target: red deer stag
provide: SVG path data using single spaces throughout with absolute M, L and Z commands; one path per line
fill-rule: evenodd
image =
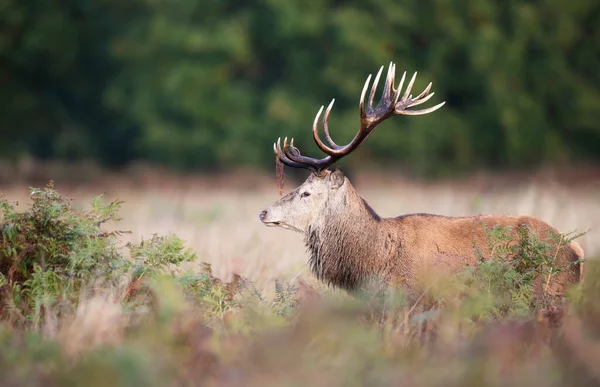
M 313 138 L 326 157 L 319 159 L 305 156 L 286 138 L 281 146 L 280 138 L 274 146 L 276 157 L 284 164 L 292 167 L 309 169 L 311 173 L 303 184 L 263 211 L 258 218 L 266 225 L 285 228 L 304 234 L 307 247 L 310 253 L 309 265 L 317 278 L 331 285 L 348 290 L 356 290 L 374 278 L 382 280 L 387 284 L 404 286 L 408 290 L 419 291 L 421 275 L 440 268 L 446 274 L 454 273 L 468 265 L 476 265 L 483 256 L 489 256 L 484 227 L 508 226 L 515 230 L 522 226 L 527 226 L 541 237 L 549 231 L 559 233 L 556 229 L 541 220 L 528 216 L 503 216 L 487 215 L 455 217 L 418 213 L 382 219 L 357 192 L 339 168 L 331 171 L 327 168 L 359 147 L 381 122 L 395 115 L 415 116 L 431 113 L 443 106 L 445 102 L 423 110 L 408 110 L 429 100 L 435 93 L 430 93 L 431 83 L 414 99 L 410 94 L 416 76 L 416 72 L 401 97 L 401 90 L 405 79 L 406 71 L 395 89 L 395 65 L 391 63 L 387 74 L 382 97 L 376 107 L 372 104 L 383 65 L 376 76 L 365 109 L 365 96 L 371 77 L 367 78 L 360 99 L 360 128 L 351 142 L 344 146 L 337 145 L 331 138 L 328 128 L 328 119 L 334 100 L 326 109 L 323 119 L 325 144 L 318 135 L 318 123 L 323 107 L 318 112 L 313 124 Z M 562 295 L 568 284 L 577 282 L 581 276 L 577 260 L 583 258 L 583 251 L 574 241 L 558 247 L 555 263 L 564 268 L 549 279 L 538 276 L 534 285 L 537 295 L 540 290 L 550 295 Z

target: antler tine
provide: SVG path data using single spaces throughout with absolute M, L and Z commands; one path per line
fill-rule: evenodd
M 299 150 L 299 149 L 294 146 L 294 138 L 291 138 L 290 142 L 289 147 L 285 147 L 285 142 L 284 145 L 284 151 L 288 157 L 294 158 L 291 160 L 294 160 L 299 157 L 304 157 Z
M 371 91 L 369 98 L 369 102 L 368 109 L 369 111 L 373 109 L 373 105 L 374 97 L 379 80 L 384 67 L 385 66 L 381 66 L 377 74 L 372 86 Z
M 292 151 L 294 155 L 300 155 L 300 151 L 294 145 L 294 138 L 291 138 L 290 145 L 291 153 Z
M 420 110 L 404 110 L 397 114 L 400 114 L 410 116 L 424 115 L 432 112 L 439 109 L 440 108 L 445 104 L 445 100 L 444 102 L 429 108 Z
M 397 103 L 405 80 L 406 75 L 406 71 L 404 71 L 403 75 L 396 91 L 396 94 L 394 100 L 394 106 Z
M 283 145 L 283 151 L 286 156 L 293 161 L 300 162 L 302 162 L 301 161 L 297 159 L 301 155 L 299 151 L 300 150 L 295 150 L 293 144 L 293 139 L 292 137 L 291 142 L 288 146 L 287 137 L 285 137 Z
M 336 160 L 330 161 L 331 157 L 328 156 L 322 159 L 318 159 L 306 156 L 301 155 L 299 150 L 293 146 L 293 138 L 291 143 L 288 147 L 287 136 L 284 140 L 283 151 L 285 157 L 289 160 L 295 163 L 300 165 L 304 168 L 310 169 L 314 171 L 322 170 L 335 161 Z M 282 158 L 281 160 L 285 162 Z
M 313 138 L 317 145 L 323 152 L 328 153 L 332 150 L 331 148 L 322 142 L 319 136 L 318 131 L 319 131 L 318 126 L 318 121 L 322 113 L 324 106 L 321 106 L 313 122 L 312 133 L 313 131 Z M 329 111 L 332 106 L 333 100 L 332 102 L 328 108 Z M 325 135 L 328 136 L 328 129 L 326 129 L 327 134 Z M 325 117 L 328 117 L 327 111 Z
M 411 99 L 408 101 L 406 102 L 411 102 L 405 106 L 407 107 L 405 108 L 417 106 L 428 101 L 436 93 L 432 93 L 427 95 L 426 96 L 421 98 L 417 97 L 418 98 Z
M 406 101 L 410 94 L 410 92 L 414 84 L 414 82 L 416 78 L 417 72 L 415 72 L 409 83 L 405 92 L 401 99 L 401 101 Z
M 316 170 L 310 165 L 306 165 L 308 164 L 296 162 L 288 158 L 281 149 L 280 138 L 278 138 L 277 142 L 273 144 L 273 148 L 274 152 L 279 160 L 285 164 L 291 167 L 311 169 L 312 170 Z
M 365 83 L 362 90 L 361 97 L 359 103 L 359 107 L 361 120 L 365 115 L 364 106 L 364 100 L 367 89 L 372 75 L 370 73 Z
M 428 95 L 430 91 L 432 86 L 432 82 L 431 81 L 428 85 L 418 96 L 413 99 L 417 100 L 423 98 L 423 97 Z M 430 94 L 433 95 L 434 93 Z
M 328 123 L 329 116 L 332 108 L 335 101 L 335 99 L 332 99 L 332 100 L 325 112 L 325 114 L 323 118 L 323 123 L 325 138 L 327 142 L 328 142 L 330 147 L 335 148 L 339 148 L 339 147 L 332 139 L 329 132 Z
M 434 96 L 434 92 L 430 93 L 432 82 L 430 82 L 426 88 L 417 96 L 413 98 L 410 94 L 407 99 L 405 94 L 408 94 L 413 85 L 416 74 L 415 73 L 402 99 L 397 103 L 396 102 L 394 113 L 397 114 L 413 116 L 427 114 L 439 109 L 446 103 L 444 102 L 429 108 L 418 110 L 406 110 L 411 107 L 417 106 L 426 102 Z
M 391 94 L 395 92 L 394 88 L 395 78 L 395 64 L 392 63 L 394 62 L 390 62 L 387 75 L 386 78 L 383 93 L 383 98 L 384 98 L 391 101 L 393 96 L 394 95 Z

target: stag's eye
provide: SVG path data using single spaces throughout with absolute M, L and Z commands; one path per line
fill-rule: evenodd
M 304 192 L 301 194 L 301 198 L 307 197 L 311 195 L 309 192 Z

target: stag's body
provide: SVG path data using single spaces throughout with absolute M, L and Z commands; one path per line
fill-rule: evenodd
M 340 202 L 328 203 L 305 231 L 305 242 L 310 254 L 309 265 L 317 278 L 331 285 L 351 291 L 381 280 L 386 284 L 400 286 L 417 293 L 423 291 L 423 280 L 434 273 L 443 274 L 455 273 L 468 266 L 476 266 L 482 257 L 490 257 L 490 253 L 484 227 L 507 226 L 515 230 L 520 226 L 526 226 L 540 236 L 546 236 L 548 231 L 559 233 L 556 229 L 539 219 L 528 216 L 503 216 L 485 215 L 461 217 L 454 217 L 420 213 L 404 215 L 392 218 L 381 218 L 358 194 L 347 179 L 342 186 L 345 191 Z M 563 295 L 567 285 L 578 282 L 580 273 L 577 265 L 568 265 L 583 257 L 583 251 L 574 241 L 567 245 L 557 246 L 556 265 L 568 269 L 553 276 L 548 283 L 542 277 L 537 283 L 536 293 L 544 292 L 551 295 Z
M 309 265 L 318 278 L 332 285 L 352 291 L 376 281 L 418 291 L 423 284 L 421 279 L 433 273 L 451 274 L 492 255 L 487 243 L 485 227 L 508 226 L 515 232 L 512 244 L 517 241 L 516 230 L 525 225 L 541 239 L 548 238 L 548 231 L 558 235 L 558 230 L 538 219 L 526 216 L 493 216 L 450 217 L 428 214 L 412 214 L 383 219 L 363 200 L 340 169 L 329 171 L 328 167 L 357 148 L 381 122 L 394 115 L 419 115 L 431 113 L 441 107 L 444 103 L 422 110 L 409 109 L 425 102 L 434 94 L 429 94 L 431 84 L 414 99 L 410 93 L 416 74 L 409 83 L 404 94 L 400 97 L 404 75 L 397 89 L 394 84 L 395 65 L 390 64 L 381 101 L 373 107 L 373 99 L 382 69 L 375 78 L 365 110 L 365 95 L 370 79 L 365 83 L 360 102 L 360 130 L 347 146 L 339 146 L 330 138 L 327 122 L 333 103 L 326 110 L 323 120 L 326 143 L 319 138 L 317 124 L 323 108 L 319 111 L 313 125 L 313 139 L 327 157 L 318 159 L 301 155 L 300 151 L 285 139 L 282 148 L 280 141 L 273 145 L 278 161 L 292 167 L 309 169 L 313 171 L 303 184 L 261 213 L 260 218 L 264 224 L 294 230 L 303 234 L 310 253 Z M 583 251 L 575 242 L 556 246 L 556 257 L 552 265 L 564 268 L 549 280 L 538 277 L 533 284 L 537 294 L 543 292 L 550 295 L 562 295 L 569 284 L 579 281 L 580 268 L 576 261 L 583 258 Z

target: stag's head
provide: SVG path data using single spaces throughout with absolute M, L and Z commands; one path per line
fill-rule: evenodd
M 432 83 L 428 85 L 422 93 L 414 98 L 410 93 L 418 73 L 414 74 L 402 96 L 400 95 L 406 76 L 405 71 L 397 88 L 395 86 L 395 65 L 390 62 L 382 97 L 377 106 L 373 106 L 374 97 L 383 69 L 383 65 L 376 76 L 370 91 L 367 107 L 365 109 L 365 97 L 371 78 L 369 74 L 362 91 L 359 105 L 360 117 L 360 128 L 351 142 L 343 146 L 338 145 L 332 140 L 328 128 L 328 119 L 335 100 L 330 103 L 323 117 L 324 142 L 319 138 L 318 121 L 324 109 L 323 105 L 315 117 L 312 130 L 314 140 L 319 148 L 327 155 L 323 159 L 318 159 L 302 155 L 294 145 L 293 138 L 289 143 L 285 137 L 282 147 L 280 138 L 273 146 L 277 161 L 291 167 L 309 169 L 311 173 L 303 184 L 260 213 L 259 219 L 266 225 L 285 228 L 305 233 L 317 218 L 332 208 L 337 208 L 337 203 L 347 202 L 347 195 L 354 189 L 339 167 L 332 171 L 328 170 L 335 162 L 357 149 L 381 122 L 394 115 L 424 115 L 439 109 L 445 102 L 429 108 L 418 110 L 408 110 L 427 101 L 435 94 L 430 92 Z
M 315 214 L 322 214 L 325 210 L 327 206 L 331 206 L 336 202 L 342 199 L 346 193 L 349 183 L 340 169 L 337 168 L 333 171 L 325 170 L 320 173 L 311 173 L 301 186 L 290 192 L 260 214 L 260 219 L 265 225 L 289 229 L 303 233 L 307 230 L 309 225 L 315 221 Z

